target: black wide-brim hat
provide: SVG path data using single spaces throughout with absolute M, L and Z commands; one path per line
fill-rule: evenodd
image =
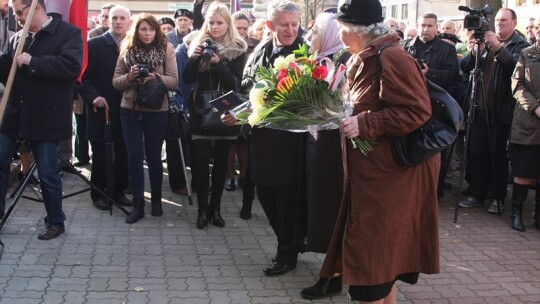
M 384 19 L 382 16 L 382 8 L 381 4 L 379 0 L 340 0 L 338 4 L 338 8 L 337 13 L 335 17 L 337 20 L 354 24 L 368 26 L 372 24 L 378 23 L 383 21 Z

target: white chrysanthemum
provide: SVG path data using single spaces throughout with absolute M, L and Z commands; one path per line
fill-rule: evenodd
M 276 70 L 287 69 L 289 66 L 290 62 L 293 62 L 295 59 L 294 53 L 286 57 L 280 56 L 275 59 L 274 63 L 274 67 Z
M 264 106 L 265 105 L 265 101 L 264 99 L 266 95 L 266 90 L 262 89 L 254 88 L 250 91 L 249 99 L 251 102 L 253 108 L 260 108 Z
M 261 118 L 258 111 L 254 110 L 249 116 L 248 119 L 248 123 L 252 126 L 256 125 L 260 122 Z

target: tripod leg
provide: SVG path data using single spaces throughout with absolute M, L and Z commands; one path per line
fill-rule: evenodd
M 35 171 L 37 167 L 35 161 L 31 166 L 29 170 L 27 175 L 23 178 L 17 186 L 16 191 L 13 197 L 13 200 L 10 206 L 6 211 L 4 216 L 0 222 L 0 232 L 22 195 L 25 189 L 29 182 L 31 177 Z
M 68 162 L 60 157 L 57 158 L 67 166 L 71 167 L 76 173 L 73 173 L 78 176 L 91 187 L 91 190 L 95 190 L 96 191 L 101 195 L 113 203 L 114 207 L 115 206 L 128 216 L 130 212 L 129 212 L 115 200 L 110 196 L 106 193 L 97 187 L 81 173 L 81 171 L 73 167 L 73 165 Z M 85 191 L 79 191 L 81 192 L 76 192 L 76 194 L 80 193 Z M 63 198 L 68 197 L 70 196 L 64 196 L 65 197 Z
M 189 181 L 187 173 L 183 151 L 183 148 L 180 137 L 178 140 L 180 151 L 181 162 L 184 176 L 185 178 L 186 184 L 186 188 L 188 193 L 188 197 L 189 205 L 193 205 L 192 195 L 191 184 Z

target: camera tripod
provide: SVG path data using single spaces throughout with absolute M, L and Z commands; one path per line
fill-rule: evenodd
M 475 115 L 478 98 L 482 91 L 482 99 L 485 105 L 485 98 L 483 95 L 483 72 L 480 66 L 480 62 L 483 52 L 480 52 L 480 45 L 485 42 L 482 36 L 478 36 L 476 42 L 477 53 L 475 57 L 475 65 L 470 74 L 467 90 L 467 94 L 464 105 L 467 115 L 465 135 L 464 146 L 464 153 L 462 161 L 460 165 L 460 173 L 457 196 L 455 206 L 454 223 L 457 223 L 458 213 L 460 208 L 459 204 L 461 200 L 461 193 L 467 165 L 468 144 L 470 137 L 470 128 L 475 119 Z M 484 114 L 486 118 L 489 147 L 490 151 L 493 151 L 493 141 L 491 137 L 488 112 L 486 106 L 486 110 Z M 501 211 L 502 204 L 498 198 L 497 201 L 497 212 L 500 217 Z M 490 160 L 492 173 L 494 171 L 494 165 L 493 154 L 490 152 L 491 158 Z
M 34 192 L 38 198 L 25 196 L 23 194 L 37 168 L 37 164 L 33 162 L 29 169 L 28 173 L 24 177 L 15 188 L 9 198 L 12 199 L 12 203 L 6 211 L 4 216 L 0 222 L 0 231 L 1 231 L 19 200 L 22 198 L 38 202 L 43 202 L 43 200 L 35 190 Z M 71 171 L 84 181 L 89 187 L 72 193 L 63 195 L 63 199 L 67 198 L 89 191 L 94 190 L 107 199 L 108 202 L 115 206 L 128 216 L 129 212 L 104 191 L 100 189 L 93 184 L 78 170 L 70 163 L 57 155 L 57 159 L 61 161 L 65 165 L 72 169 Z M 4 245 L 0 238 L 0 260 L 3 253 Z M 112 205 L 111 207 L 110 213 L 112 216 Z

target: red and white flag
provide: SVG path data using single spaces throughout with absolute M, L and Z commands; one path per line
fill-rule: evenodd
M 46 0 L 45 3 L 48 12 L 54 12 L 58 13 L 62 15 L 64 21 L 68 22 L 80 28 L 82 33 L 83 45 L 83 67 L 80 75 L 78 80 L 80 81 L 83 73 L 84 73 L 87 63 L 88 54 L 87 41 L 87 0 Z

